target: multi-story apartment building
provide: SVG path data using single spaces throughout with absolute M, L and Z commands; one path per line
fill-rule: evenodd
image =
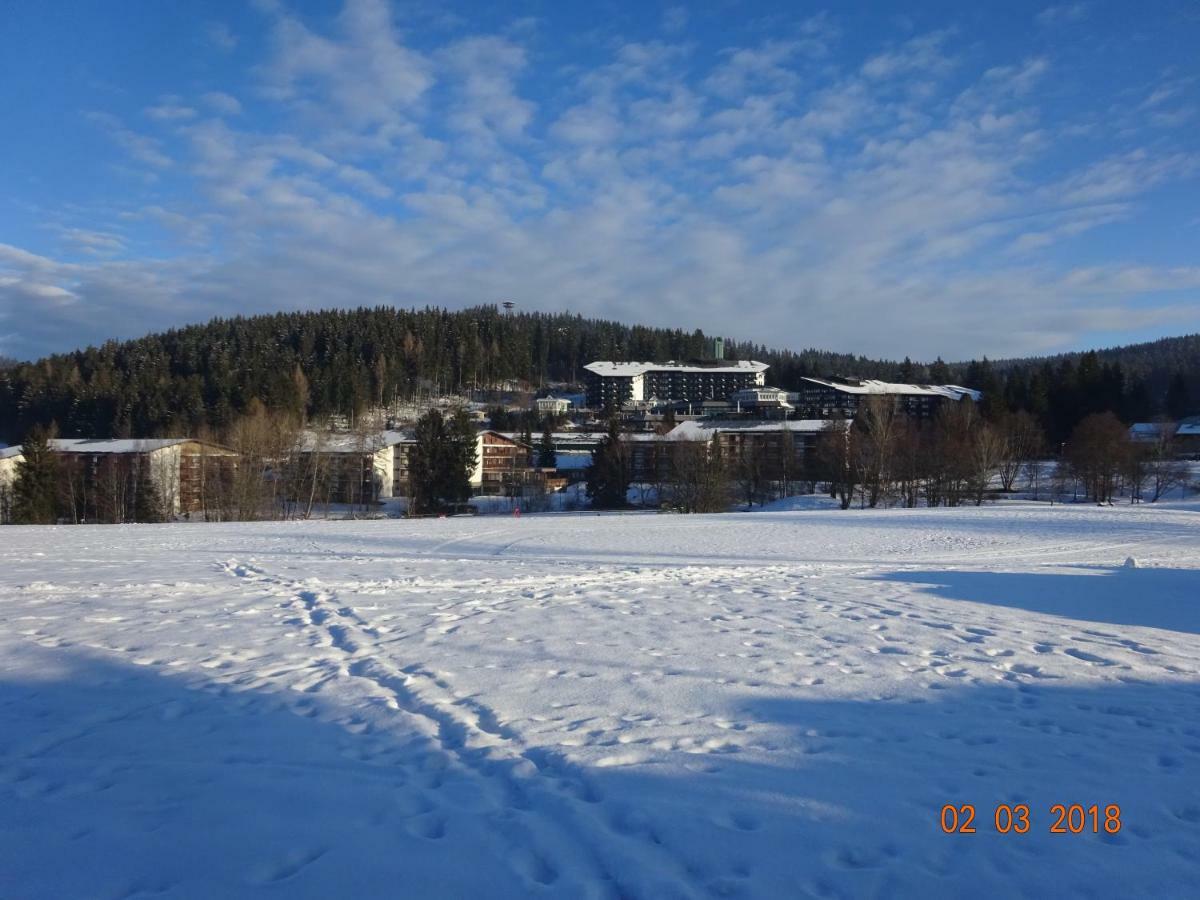
M 831 423 L 819 420 L 763 421 L 730 421 L 708 420 L 683 422 L 666 435 L 637 434 L 624 436 L 632 479 L 638 481 L 669 480 L 674 454 L 689 445 L 702 444 L 710 450 L 717 447 L 726 461 L 732 466 L 752 454 L 767 479 L 801 479 L 812 470 L 818 438 Z
M 983 398 L 981 392 L 957 385 L 936 385 L 891 383 L 875 380 L 837 377 L 828 379 L 805 377 L 803 387 L 790 400 L 800 416 L 825 419 L 837 416 L 853 418 L 862 403 L 872 396 L 889 396 L 906 415 L 921 419 L 931 418 L 944 403 L 965 400 L 979 401 Z
M 725 400 L 742 389 L 764 386 L 767 364 L 750 360 L 738 361 L 715 360 L 689 363 L 669 362 L 665 363 L 596 361 L 584 367 L 588 406 L 594 409 L 616 408 L 629 401 L 646 401 L 651 399 L 697 403 L 707 400 Z

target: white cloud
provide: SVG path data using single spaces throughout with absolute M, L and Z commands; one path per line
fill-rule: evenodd
M 665 9 L 662 18 L 662 29 L 669 34 L 676 34 L 684 30 L 687 26 L 689 20 L 689 16 L 687 8 L 683 6 L 673 6 Z
M 184 183 L 175 193 L 159 186 L 129 200 L 125 229 L 70 219 L 78 234 L 61 233 L 85 262 L 41 256 L 0 245 L 0 313 L 23 354 L 230 313 L 377 303 L 462 305 L 511 296 L 527 308 L 563 309 L 670 326 L 696 326 L 779 345 L 817 345 L 875 354 L 952 357 L 1050 351 L 1094 329 L 1152 323 L 1200 325 L 1185 301 L 1196 292 L 1194 270 L 1118 259 L 1104 269 L 1071 264 L 1071 239 L 1137 216 L 1143 192 L 1194 175 L 1196 159 L 1167 135 L 1130 144 L 1095 130 L 1080 151 L 1044 104 L 1041 85 L 1073 77 L 1052 55 L 981 59 L 973 47 L 940 31 L 869 49 L 839 64 L 823 54 L 837 31 L 827 18 L 773 30 L 773 38 L 706 54 L 690 43 L 614 43 L 600 64 L 561 70 L 547 85 L 537 28 L 408 42 L 382 0 L 351 0 L 328 25 L 262 1 L 270 36 L 268 57 L 253 71 L 263 97 L 249 117 L 234 96 L 217 92 L 161 99 L 144 135 L 105 112 L 92 116 L 134 162 Z M 65 306 L 30 323 L 16 312 L 28 297 L 54 289 Z M 1142 115 L 1175 108 L 1178 97 L 1148 91 Z M 156 225 L 154 253 L 141 253 L 134 235 Z M 178 256 L 163 259 L 164 244 L 178 246 Z
M 114 142 L 138 162 L 156 169 L 164 169 L 171 166 L 171 159 L 163 150 L 160 142 L 124 126 L 118 118 L 110 114 L 102 112 L 91 112 L 87 114 L 87 119 L 102 128 Z
M 1051 5 L 1044 9 L 1035 16 L 1035 21 L 1040 25 L 1049 27 L 1059 25 L 1077 23 L 1088 17 L 1088 4 L 1080 2 Z
M 239 115 L 242 111 L 242 106 L 236 97 L 226 93 L 217 91 L 203 93 L 201 101 L 217 114 L 229 116 Z
M 574 106 L 564 112 L 552 129 L 552 134 L 559 139 L 578 144 L 600 144 L 607 145 L 619 141 L 623 132 L 623 123 L 613 102 L 593 98 L 588 102 Z
M 518 96 L 515 80 L 525 65 L 525 53 L 523 48 L 507 39 L 495 37 L 471 37 L 451 44 L 440 55 L 440 62 L 456 80 L 457 100 L 449 115 L 450 123 L 475 138 L 490 141 L 493 137 L 510 138 L 519 136 L 530 122 L 535 110 L 535 104 Z
M 732 48 L 725 52 L 725 60 L 704 80 L 705 87 L 713 93 L 726 98 L 741 98 L 751 89 L 778 91 L 795 87 L 799 80 L 798 74 L 791 64 L 804 45 L 798 40 L 771 40 L 752 48 Z
M 155 121 L 164 122 L 185 121 L 196 117 L 196 110 L 181 103 L 178 97 L 169 96 L 163 98 L 160 103 L 144 110 L 147 117 Z
M 953 65 L 953 59 L 942 49 L 948 37 L 947 31 L 914 37 L 897 48 L 873 56 L 864 63 L 861 70 L 863 75 L 872 80 L 894 79 L 899 76 L 920 73 L 939 75 L 949 70 Z
M 239 42 L 237 37 L 224 22 L 210 22 L 205 30 L 207 38 L 216 48 L 226 53 L 230 53 L 235 50 Z
M 125 239 L 118 235 L 111 232 L 100 231 L 78 228 L 64 228 L 59 229 L 60 238 L 73 249 L 91 255 L 110 255 L 124 251 L 126 247 Z
M 332 38 L 313 33 L 296 17 L 282 13 L 272 24 L 272 54 L 262 69 L 265 94 L 272 99 L 291 102 L 304 109 L 347 120 L 357 126 L 388 122 L 412 109 L 432 83 L 429 63 L 423 55 L 403 46 L 385 0 L 348 0 L 338 18 L 339 36 Z
M 1068 178 L 1061 186 L 1063 202 L 1071 204 L 1094 203 L 1134 195 L 1145 191 L 1172 178 L 1188 174 L 1196 170 L 1198 158 L 1184 153 L 1173 153 L 1165 156 L 1152 154 L 1148 149 L 1140 148 L 1129 152 L 1109 157 L 1092 164 Z

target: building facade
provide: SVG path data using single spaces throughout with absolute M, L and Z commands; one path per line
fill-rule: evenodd
M 665 435 L 634 434 L 623 437 L 633 481 L 645 483 L 670 481 L 675 461 L 675 454 L 698 444 L 705 446 L 710 453 L 717 449 L 730 467 L 752 458 L 766 479 L 776 481 L 805 479 L 812 473 L 818 439 L 830 424 L 825 420 L 751 421 L 742 420 L 724 421 L 707 420 L 683 422 Z
M 476 465 L 471 478 L 472 487 L 484 495 L 507 495 L 513 484 L 521 483 L 531 469 L 533 461 L 533 448 L 511 436 L 489 430 L 478 435 Z
M 309 494 L 310 490 L 316 502 L 369 505 L 378 501 L 408 494 L 408 451 L 416 441 L 412 431 L 390 429 L 366 434 L 339 434 L 331 435 L 309 432 L 302 435 L 291 479 L 291 493 Z M 291 500 L 304 500 L 303 496 L 292 496 Z
M 567 415 L 570 411 L 572 407 L 572 402 L 567 398 L 551 396 L 535 399 L 535 407 L 538 413 L 543 416 L 560 416 Z
M 798 415 L 813 419 L 839 417 L 854 418 L 862 404 L 872 396 L 890 397 L 905 414 L 918 419 L 930 419 L 947 402 L 956 403 L 966 399 L 976 402 L 982 399 L 982 392 L 955 385 L 927 385 L 891 383 L 868 379 L 836 378 L 824 379 L 805 376 L 801 390 L 790 396 L 790 402 L 795 406 Z
M 765 385 L 766 363 L 751 361 L 718 361 L 679 363 L 614 362 L 596 361 L 584 367 L 588 406 L 593 409 L 618 408 L 628 402 L 641 402 L 653 400 L 700 403 L 706 400 L 726 400 L 737 391 Z
M 16 466 L 22 458 L 20 447 L 6 447 L 0 449 L 0 524 L 6 524 L 12 521 L 13 486 L 16 476 Z
M 210 495 L 215 494 L 218 486 L 229 482 L 238 462 L 235 451 L 209 442 L 186 438 L 158 439 L 53 439 L 50 448 L 59 456 L 58 485 L 59 498 L 74 520 L 119 522 L 141 520 L 147 513 L 160 520 L 202 512 Z M 18 446 L 0 451 L 0 521 L 11 521 L 12 488 L 18 463 L 24 458 Z M 153 489 L 151 498 L 137 496 L 148 483 Z
M 210 495 L 215 493 L 218 486 L 228 483 L 237 464 L 237 452 L 209 442 L 186 438 L 163 439 L 56 439 L 50 443 L 64 460 L 63 482 L 74 503 L 85 509 L 99 505 L 117 506 L 130 501 L 122 495 L 135 489 L 138 478 L 146 476 L 156 489 L 164 517 L 202 512 Z

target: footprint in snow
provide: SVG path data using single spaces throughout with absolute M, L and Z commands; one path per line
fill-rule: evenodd
M 286 854 L 283 859 L 263 864 L 251 877 L 251 882 L 264 885 L 279 883 L 290 879 L 326 854 L 327 849 L 323 848 L 309 850 L 293 850 Z

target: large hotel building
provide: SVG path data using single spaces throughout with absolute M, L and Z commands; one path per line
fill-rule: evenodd
M 724 400 L 741 390 L 765 385 L 765 375 L 768 365 L 762 362 L 717 360 L 710 362 L 682 363 L 615 362 L 597 361 L 584 366 L 588 407 L 595 409 L 618 407 L 629 401 L 644 401 L 652 399 L 667 401 L 701 402 L 705 400 Z

